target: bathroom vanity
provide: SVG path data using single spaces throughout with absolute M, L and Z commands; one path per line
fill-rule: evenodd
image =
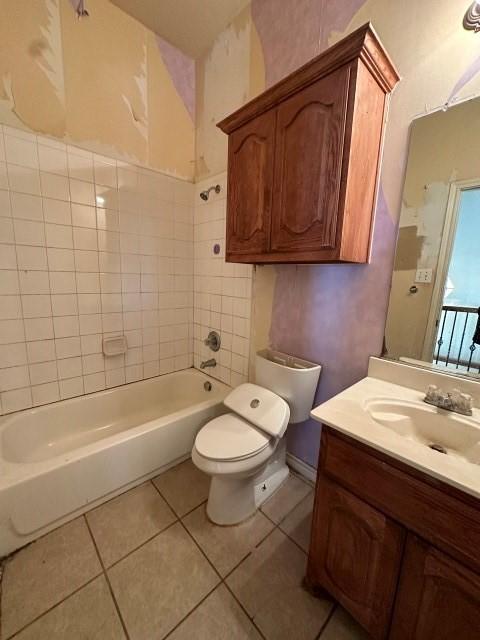
M 370 376 L 313 411 L 312 416 L 323 422 L 321 447 L 306 585 L 313 591 L 325 590 L 343 605 L 374 639 L 415 640 L 479 639 L 480 635 L 480 432 L 479 410 L 475 408 L 472 418 L 464 418 L 425 405 L 425 416 L 420 388 L 429 374 L 420 370 L 413 374 L 415 389 L 390 382 L 382 370 L 381 379 Z M 446 455 L 429 447 L 434 438 L 445 445 Z M 436 411 L 440 419 L 428 423 Z M 389 406 L 387 398 L 395 398 Z

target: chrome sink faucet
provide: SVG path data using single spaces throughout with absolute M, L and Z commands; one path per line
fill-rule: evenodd
M 463 393 L 456 389 L 451 392 L 445 392 L 435 385 L 429 385 L 424 400 L 426 403 L 440 408 L 445 410 L 454 412 L 462 415 L 471 416 L 473 405 L 472 397 L 468 394 Z
M 208 367 L 215 367 L 216 365 L 217 364 L 215 359 L 213 358 L 210 359 L 205 361 L 202 361 L 200 365 L 200 369 L 204 369 Z

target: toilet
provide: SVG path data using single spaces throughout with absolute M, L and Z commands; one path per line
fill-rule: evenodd
M 212 477 L 207 505 L 207 515 L 212 522 L 221 525 L 238 524 L 253 515 L 258 508 L 287 479 L 289 472 L 286 462 L 286 441 L 284 437 L 289 423 L 305 421 L 309 416 L 321 369 L 319 365 L 275 351 L 265 350 L 256 354 L 256 384 L 245 383 L 232 390 L 224 400 L 224 405 L 230 411 L 210 421 L 199 430 L 192 451 L 192 461 L 199 469 Z

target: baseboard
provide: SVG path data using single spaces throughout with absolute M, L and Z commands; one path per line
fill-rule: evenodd
M 317 474 L 316 469 L 297 457 L 287 452 L 286 457 L 286 461 L 289 466 L 300 475 L 310 482 L 315 483 Z

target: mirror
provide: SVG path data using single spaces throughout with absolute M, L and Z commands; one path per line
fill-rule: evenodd
M 398 237 L 385 337 L 386 357 L 459 375 L 480 377 L 480 99 L 476 98 L 417 119 L 412 123 L 408 160 L 403 194 Z

